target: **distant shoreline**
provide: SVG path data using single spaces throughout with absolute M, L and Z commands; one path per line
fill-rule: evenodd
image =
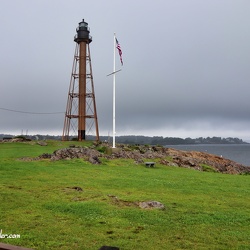
M 212 146 L 214 145 L 221 146 L 219 145 L 223 146 L 227 145 L 231 146 L 229 145 L 235 145 L 233 146 L 238 145 L 246 145 L 250 144 L 250 143 L 246 142 L 242 142 L 244 143 L 206 143 L 190 144 L 174 144 L 164 145 L 167 146 L 172 146 L 170 145 L 179 146 L 186 146 L 184 145 L 190 146 L 195 145 L 193 146 L 206 145 L 210 145 Z
M 149 136 L 125 135 L 123 136 L 116 136 L 116 142 L 124 144 L 155 145 L 163 145 L 161 146 L 170 145 L 210 145 L 214 144 L 219 145 L 219 144 L 224 145 L 246 144 L 250 144 L 250 143 L 246 142 L 239 138 L 227 137 L 228 138 L 216 137 L 208 137 L 204 138 L 202 137 L 191 139 L 193 138 L 185 138 L 185 139 L 177 137 L 171 137 L 155 136 L 151 137 Z M 52 135 L 42 135 L 39 134 L 35 135 L 18 135 L 28 139 L 35 140 L 61 140 L 61 136 L 57 135 L 58 136 Z M 0 134 L 0 140 L 14 138 L 19 136 L 8 134 Z M 112 136 L 100 136 L 100 141 L 112 143 Z M 87 140 L 95 140 L 95 136 L 87 136 Z M 70 139 L 74 140 L 77 139 L 73 137 Z

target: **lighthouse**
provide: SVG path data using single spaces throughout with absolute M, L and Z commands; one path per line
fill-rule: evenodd
M 91 63 L 90 50 L 89 45 L 92 41 L 92 37 L 90 36 L 90 32 L 87 21 L 86 23 L 83 19 L 79 24 L 76 30 L 76 34 L 74 37 L 74 41 L 76 44 L 73 64 L 71 77 L 66 108 L 62 140 L 68 140 L 73 137 L 76 137 L 79 142 L 87 139 L 87 135 L 95 135 L 95 139 L 99 142 L 99 135 L 97 115 L 95 98 L 93 76 Z

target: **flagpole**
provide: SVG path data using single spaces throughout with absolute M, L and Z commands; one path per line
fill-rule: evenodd
M 113 76 L 113 148 L 115 148 L 115 132 L 116 134 L 115 129 L 115 80 L 116 80 L 115 76 L 116 74 L 114 73 Z M 115 68 L 116 68 L 115 65 L 115 60 L 116 44 L 116 35 L 114 32 L 114 57 L 113 72 L 117 72 L 116 71 Z

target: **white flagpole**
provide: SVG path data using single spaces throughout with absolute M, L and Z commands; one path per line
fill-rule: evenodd
M 115 148 L 115 132 L 116 134 L 115 129 L 115 79 L 116 81 L 115 76 L 116 74 L 114 73 L 113 76 L 113 148 Z M 116 36 L 114 32 L 114 59 L 113 72 L 114 72 L 116 72 L 115 67 L 116 69 L 115 65 L 115 61 L 116 45 Z

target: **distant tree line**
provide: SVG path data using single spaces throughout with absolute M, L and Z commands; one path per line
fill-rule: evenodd
M 155 136 L 151 137 L 145 136 L 138 136 L 132 135 L 130 136 L 120 136 L 116 137 L 116 142 L 118 143 L 131 144 L 138 144 L 143 145 L 147 144 L 152 145 L 177 145 L 200 144 L 247 144 L 242 139 L 229 137 L 228 138 L 214 137 L 207 137 L 205 138 L 201 137 L 193 139 L 188 137 L 189 138 L 182 139 L 184 138 L 172 137 L 167 137 Z M 105 137 L 101 137 L 101 140 L 112 141 L 112 138 Z
M 116 136 L 116 142 L 119 143 L 128 144 L 151 145 L 175 145 L 206 144 L 248 144 L 241 139 L 230 137 L 226 138 L 218 137 L 207 137 L 205 138 L 201 137 L 193 139 L 188 137 L 184 139 L 176 137 L 172 137 L 152 136 L 154 137 L 144 136 L 129 135 L 127 136 Z M 39 134 L 35 135 L 25 135 L 26 139 L 37 140 L 61 140 L 61 136 L 47 135 L 42 135 Z M 112 143 L 112 137 L 106 136 L 100 136 L 100 140 L 104 142 L 104 141 Z M 0 139 L 8 139 L 16 137 L 12 135 L 0 134 Z M 95 136 L 87 136 L 87 140 L 95 140 Z M 77 139 L 72 137 L 72 140 Z

